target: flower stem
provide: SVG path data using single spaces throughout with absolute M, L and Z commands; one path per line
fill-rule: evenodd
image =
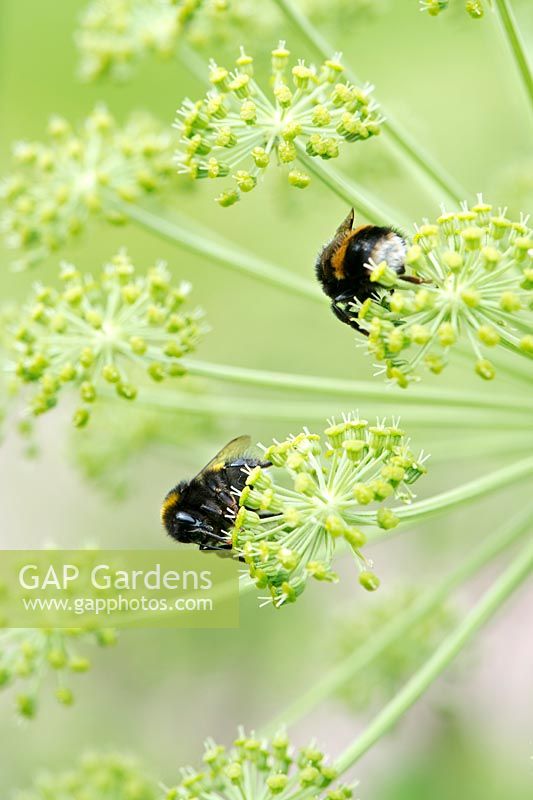
M 439 194 L 443 191 L 457 203 L 466 196 L 463 189 L 447 173 L 400 124 L 384 111 L 387 118 L 386 131 L 394 143 L 402 152 L 439 190 Z M 314 51 L 322 58 L 326 59 L 332 56 L 334 49 L 296 5 L 293 0 L 273 0 L 286 18 L 290 20 Z M 355 83 L 362 83 L 350 68 L 345 71 L 349 79 Z
M 473 636 L 498 610 L 509 597 L 524 581 L 530 575 L 533 568 L 533 538 L 524 548 L 470 612 L 459 626 L 447 637 L 423 666 L 404 686 L 396 696 L 388 703 L 363 732 L 339 757 L 335 766 L 339 773 L 343 773 L 357 762 L 372 746 L 394 726 L 403 715 L 423 694 L 454 659 Z
M 296 421 L 304 425 L 310 420 L 324 420 L 342 409 L 333 407 L 331 401 L 310 402 L 303 400 L 290 400 L 284 399 L 280 401 L 252 396 L 214 394 L 210 395 L 181 392 L 171 389 L 141 387 L 135 404 L 148 409 L 156 409 L 173 413 L 180 411 L 195 414 L 219 414 L 240 419 L 269 419 L 283 421 Z M 439 429 L 490 431 L 497 427 L 499 431 L 517 431 L 512 440 L 513 444 L 521 443 L 526 447 L 530 446 L 524 434 L 533 434 L 533 424 L 530 418 L 520 416 L 502 419 L 475 409 L 469 413 L 464 410 L 458 419 L 457 411 L 430 407 L 416 409 L 416 414 L 409 422 L 409 430 L 424 429 L 438 425 Z M 402 411 L 401 400 L 396 402 L 396 395 L 383 399 L 384 404 L 392 403 L 394 413 Z M 115 401 L 116 393 L 112 388 L 102 387 L 100 391 L 101 398 Z M 380 405 L 377 413 L 384 413 L 384 408 Z M 477 437 L 476 446 L 481 441 Z
M 533 104 L 533 78 L 528 60 L 527 52 L 515 19 L 510 3 L 506 0 L 495 0 L 495 5 L 501 25 L 504 31 L 526 91 L 531 104 Z
M 533 511 L 529 509 L 516 515 L 502 526 L 492 537 L 485 541 L 465 560 L 461 560 L 458 566 L 443 580 L 435 587 L 429 588 L 405 611 L 381 627 L 361 646 L 330 670 L 315 684 L 301 695 L 270 722 L 262 732 L 266 735 L 283 727 L 289 727 L 316 707 L 365 668 L 392 644 L 406 634 L 430 613 L 441 605 L 457 587 L 464 583 L 527 531 L 533 520 Z
M 393 223 L 397 224 L 408 225 L 408 221 L 406 217 L 391 209 L 370 194 L 367 190 L 363 190 L 353 183 L 348 181 L 329 166 L 325 165 L 319 158 L 308 156 L 303 146 L 297 142 L 298 157 L 301 163 L 339 197 L 369 221 L 381 225 L 385 224 L 389 226 Z
M 530 413 L 530 406 L 525 402 L 515 398 L 488 396 L 420 387 L 408 392 L 390 386 L 370 382 L 257 370 L 227 365 L 223 365 L 183 358 L 183 364 L 191 375 L 216 379 L 253 386 L 298 390 L 303 390 L 310 393 L 329 394 L 350 397 L 353 402 L 358 403 L 361 399 L 394 402 L 404 406 L 431 405 L 449 407 L 503 410 Z
M 178 224 L 159 216 L 138 205 L 122 202 L 114 202 L 114 207 L 140 226 L 193 253 L 204 256 L 227 268 L 240 272 L 278 288 L 287 289 L 309 299 L 324 303 L 326 299 L 317 285 L 250 253 L 241 251 L 231 243 L 222 239 L 214 238 L 212 232 L 201 228 L 198 224 L 185 218 Z
M 450 490 L 407 506 L 396 507 L 392 510 L 402 520 L 414 520 L 419 521 L 435 514 L 458 507 L 498 490 L 502 489 L 511 484 L 533 474 L 533 456 L 526 458 Z M 366 513 L 359 516 L 366 517 Z M 368 512 L 369 517 L 372 512 Z

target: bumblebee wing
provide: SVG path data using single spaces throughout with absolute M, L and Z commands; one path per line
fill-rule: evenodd
M 195 478 L 198 478 L 209 472 L 218 472 L 238 457 L 242 457 L 250 447 L 251 443 L 251 436 L 245 435 L 233 439 L 218 452 L 198 474 Z

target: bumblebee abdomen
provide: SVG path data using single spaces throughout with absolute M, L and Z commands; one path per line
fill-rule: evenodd
M 390 268 L 400 274 L 404 271 L 404 267 L 406 251 L 406 244 L 403 238 L 392 229 L 378 226 L 365 226 L 354 231 L 347 241 L 344 251 L 344 278 L 356 278 L 362 275 L 363 271 L 368 272 L 368 265 L 372 263 L 377 265 L 384 260 Z

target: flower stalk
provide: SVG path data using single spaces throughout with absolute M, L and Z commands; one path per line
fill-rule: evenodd
M 324 418 L 332 412 L 332 401 L 307 401 L 295 399 L 267 400 L 261 397 L 205 392 L 181 392 L 173 388 L 168 390 L 157 387 L 153 388 L 142 386 L 135 403 L 141 407 L 166 412 L 182 411 L 202 415 L 218 414 L 237 419 L 265 419 L 300 423 Z M 411 416 L 409 428 L 425 430 L 437 426 L 444 431 L 454 430 L 475 431 L 471 439 L 462 438 L 463 442 L 475 442 L 477 446 L 472 448 L 472 457 L 476 456 L 476 447 L 483 443 L 488 444 L 490 452 L 504 447 L 512 431 L 511 445 L 530 447 L 527 436 L 533 436 L 533 426 L 528 410 L 522 416 L 503 417 L 475 409 L 462 411 L 460 415 L 453 409 L 425 407 L 422 403 Z M 392 396 L 380 400 L 379 413 L 386 411 L 397 413 L 406 411 L 400 400 Z M 492 439 L 487 439 L 486 431 L 492 432 L 495 428 L 506 433 L 506 437 L 501 443 L 496 440 L 497 447 L 491 449 Z M 114 401 L 115 395 L 112 389 L 104 387 L 100 391 L 101 399 Z M 452 444 L 446 452 L 446 458 L 455 458 L 457 454 L 456 444 Z M 439 447 L 437 458 L 442 454 Z
M 327 167 L 322 161 L 309 157 L 302 146 L 298 145 L 299 159 L 309 172 L 317 176 L 322 182 L 326 186 L 343 201 L 353 208 L 366 219 L 375 224 L 389 226 L 393 223 L 397 225 L 407 225 L 407 217 L 398 210 L 393 210 L 373 195 L 365 188 L 360 188 L 352 181 L 348 181 L 345 177 L 334 170 L 328 163 Z
M 395 145 L 408 160 L 432 183 L 441 199 L 443 190 L 451 200 L 458 202 L 465 194 L 464 190 L 458 184 L 390 114 L 384 110 L 384 115 L 387 120 L 384 130 Z M 294 0 L 273 0 L 284 15 L 295 27 L 307 42 L 312 50 L 321 58 L 326 58 L 333 51 L 330 45 L 317 29 L 295 4 Z M 348 66 L 346 72 L 349 79 L 355 83 L 359 82 L 353 71 Z
M 501 26 L 506 37 L 530 103 L 533 108 L 533 77 L 528 57 L 527 50 L 519 29 L 511 6 L 508 0 L 494 0 L 495 7 Z
M 210 261 L 285 291 L 290 291 L 299 296 L 318 302 L 323 302 L 324 298 L 318 287 L 309 281 L 254 254 L 240 249 L 232 243 L 219 237 L 214 237 L 212 232 L 185 217 L 180 217 L 178 221 L 171 221 L 160 215 L 155 214 L 140 205 L 119 202 L 115 200 L 114 205 L 119 212 L 143 228 L 174 244 L 179 246 L 190 252 L 207 257 Z
M 392 402 L 394 398 L 403 406 L 431 405 L 436 407 L 484 409 L 528 414 L 531 410 L 530 403 L 519 398 L 511 399 L 506 395 L 499 396 L 495 394 L 491 396 L 473 393 L 418 387 L 415 392 L 394 394 L 393 387 L 381 386 L 377 383 L 319 376 L 311 376 L 253 369 L 212 363 L 185 358 L 183 362 L 189 374 L 206 378 L 244 385 L 301 391 L 311 394 L 325 394 L 351 398 L 352 402 L 360 399 Z
M 445 512 L 471 502 L 491 493 L 507 487 L 525 479 L 533 474 L 533 457 L 526 458 L 489 473 L 481 477 L 450 490 L 426 499 L 412 503 L 410 506 L 399 506 L 392 509 L 393 513 L 401 520 L 420 521 L 436 514 Z M 368 515 L 362 512 L 360 516 L 364 519 Z
M 366 668 L 392 644 L 401 638 L 433 611 L 443 605 L 455 590 L 475 575 L 528 531 L 533 520 L 533 513 L 530 508 L 515 515 L 472 552 L 468 558 L 461 560 L 451 573 L 435 586 L 424 591 L 407 610 L 393 618 L 376 631 L 371 638 L 349 655 L 341 662 L 336 664 L 312 686 L 286 707 L 267 724 L 262 731 L 265 735 L 282 727 L 290 727 L 345 685 L 353 680 L 357 674 Z
M 389 702 L 355 741 L 347 747 L 334 764 L 340 775 L 350 768 L 378 741 L 389 731 L 424 693 L 470 641 L 480 628 L 490 620 L 507 600 L 531 574 L 533 567 L 533 540 L 530 540 L 470 612 L 459 626 L 448 635 L 432 656 L 393 699 Z

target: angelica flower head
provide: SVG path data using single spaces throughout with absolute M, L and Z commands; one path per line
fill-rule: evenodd
M 491 380 L 497 372 L 489 356 L 491 350 L 503 348 L 529 358 L 533 357 L 533 240 L 526 216 L 514 221 L 507 217 L 505 209 L 495 210 L 479 196 L 477 204 L 454 212 L 443 211 L 435 222 L 426 221 L 417 227 L 406 255 L 406 266 L 423 282 L 415 285 L 389 269 L 385 263 L 371 265 L 371 280 L 376 281 L 376 295 L 357 305 L 359 326 L 368 333 L 367 344 L 371 355 L 382 363 L 388 378 L 405 387 L 417 374 L 419 367 L 425 367 L 437 375 L 444 369 L 454 348 L 463 343 L 472 351 L 476 373 L 485 380 Z
M 307 430 L 265 448 L 264 456 L 276 470 L 273 475 L 261 466 L 251 470 L 239 500 L 240 508 L 233 527 L 233 547 L 246 563 L 251 577 L 259 588 L 267 591 L 267 595 L 261 599 L 278 607 L 295 600 L 303 592 L 309 578 L 331 582 L 338 580 L 331 566 L 337 540 L 344 540 L 353 554 L 359 570 L 359 580 L 364 589 L 373 590 L 379 586 L 379 581 L 363 551 L 367 537 L 361 528 L 371 525 L 389 531 L 399 523 L 399 517 L 385 504 L 393 499 L 408 504 L 414 497 L 411 486 L 425 471 L 423 455 L 415 459 L 403 432 L 394 420 L 390 426 L 383 421 L 373 425 L 349 413 L 339 423 L 331 419 L 322 436 Z
M 241 731 L 230 749 L 209 739 L 206 743 L 202 769 L 198 770 L 189 767 L 181 770 L 181 776 L 177 785 L 167 790 L 164 800 L 233 800 L 237 797 L 246 797 L 250 800 L 286 800 L 297 798 L 301 800 L 349 800 L 353 795 L 353 785 L 334 783 L 337 777 L 335 769 L 328 764 L 326 756 L 314 744 L 297 750 L 292 747 L 286 734 L 280 732 L 269 741 Z
M 36 390 L 30 403 L 33 414 L 42 414 L 56 405 L 61 392 L 68 386 L 77 387 L 83 405 L 75 412 L 74 421 L 78 427 L 89 421 L 89 408 L 97 399 L 101 386 L 113 387 L 119 397 L 129 400 L 136 398 L 138 380 L 144 374 L 158 382 L 170 376 L 182 376 L 185 371 L 180 358 L 194 349 L 205 328 L 201 310 L 184 311 L 183 307 L 192 286 L 184 282 L 174 285 L 165 264 L 160 262 L 140 276 L 123 250 L 109 262 L 96 277 L 81 275 L 73 265 L 64 263 L 60 271 L 61 288 L 57 289 L 37 284 L 12 333 L 16 374 L 21 382 L 34 386 Z
M 458 610 L 447 600 L 428 610 L 405 631 L 391 642 L 372 663 L 372 668 L 358 671 L 357 679 L 346 683 L 338 688 L 338 695 L 352 711 L 359 712 L 393 696 L 431 655 L 445 635 L 458 621 Z M 336 632 L 338 656 L 343 661 L 348 658 L 373 637 L 380 636 L 382 630 L 387 629 L 405 614 L 408 615 L 425 594 L 421 588 L 397 589 L 349 617 L 344 615 Z
M 203 0 L 93 0 L 85 10 L 81 18 L 76 40 L 82 58 L 81 67 L 82 77 L 89 80 L 108 74 L 119 79 L 129 76 L 134 64 L 150 52 L 164 58 L 173 54 L 184 28 L 191 20 L 203 4 Z
M 93 217 L 103 217 L 114 223 L 124 223 L 126 218 L 116 202 L 134 202 L 140 195 L 158 190 L 173 175 L 171 133 L 147 114 L 133 115 L 125 125 L 120 126 L 105 107 L 98 106 L 77 129 L 64 119 L 56 116 L 49 121 L 47 142 L 18 142 L 13 148 L 14 172 L 0 183 L 0 197 L 5 207 L 0 223 L 7 247 L 21 254 L 15 266 L 20 269 L 35 264 L 82 231 Z
M 86 673 L 91 667 L 90 661 L 84 654 L 84 645 L 112 646 L 117 639 L 114 630 L 104 628 L 91 631 L 80 629 L 22 629 L 10 628 L 2 632 L 0 654 L 0 690 L 5 690 L 16 686 L 16 710 L 22 717 L 33 718 L 37 713 L 39 700 L 37 692 L 42 685 L 47 673 L 54 673 L 55 697 L 61 705 L 70 706 L 74 701 L 74 694 L 70 686 L 75 675 Z
M 381 120 L 371 97 L 371 87 L 358 88 L 345 80 L 339 53 L 317 68 L 300 60 L 291 67 L 289 61 L 290 53 L 282 41 L 272 52 L 272 72 L 270 89 L 266 91 L 254 80 L 253 59 L 242 50 L 232 71 L 211 61 L 209 75 L 212 88 L 204 98 L 195 102 L 187 99 L 179 109 L 175 125 L 182 138 L 176 157 L 179 172 L 189 174 L 192 178 L 233 179 L 233 187 L 223 191 L 217 200 L 224 207 L 232 205 L 244 194 L 254 189 L 260 177 L 271 164 L 287 167 L 289 185 L 304 189 L 310 182 L 310 176 L 297 165 L 301 156 L 326 159 L 337 158 L 342 143 L 365 140 L 379 133 Z
M 168 60 L 180 52 L 180 44 L 185 40 L 197 49 L 221 45 L 234 45 L 237 30 L 246 41 L 260 29 L 264 39 L 275 34 L 282 22 L 282 17 L 274 3 L 259 3 L 255 0 L 92 0 L 83 11 L 75 37 L 80 57 L 80 70 L 83 80 L 93 80 L 104 77 L 120 80 L 128 79 L 142 60 L 152 55 L 159 59 Z M 332 0 L 325 6 L 322 0 L 300 0 L 304 11 L 316 24 L 334 26 L 340 23 L 346 25 L 376 14 L 388 0 Z
M 160 800 L 161 794 L 155 782 L 137 761 L 129 757 L 115 753 L 89 753 L 76 761 L 67 771 L 56 773 L 46 773 L 37 777 L 30 788 L 18 794 L 16 800 Z
M 449 0 L 419 0 L 420 10 L 426 12 L 431 16 L 437 16 L 443 11 L 447 9 L 449 4 Z M 485 8 L 483 0 L 463 0 L 464 9 L 469 16 L 474 19 L 481 19 L 484 15 Z

